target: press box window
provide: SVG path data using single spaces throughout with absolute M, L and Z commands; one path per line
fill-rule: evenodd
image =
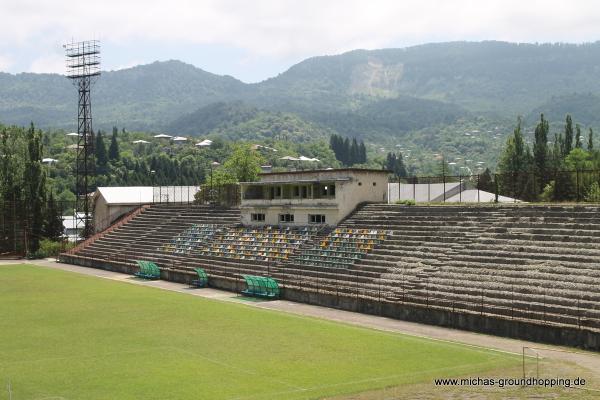
M 325 215 L 309 215 L 309 222 L 313 224 L 322 224 L 326 222 L 326 218 Z
M 308 198 L 308 187 L 306 186 L 294 186 L 293 189 L 293 197 L 298 198 Z
M 279 214 L 279 222 L 287 223 L 292 222 L 294 222 L 294 214 Z
M 334 197 L 335 195 L 335 185 L 333 184 L 329 184 L 331 185 L 325 185 L 321 187 L 321 195 L 325 197 L 330 197 L 328 196 Z
M 251 221 L 255 221 L 264 222 L 265 220 L 265 214 L 263 213 L 251 213 Z
M 270 195 L 271 199 L 281 198 L 282 194 L 281 187 L 279 186 L 275 186 L 277 187 L 271 187 L 270 190 Z

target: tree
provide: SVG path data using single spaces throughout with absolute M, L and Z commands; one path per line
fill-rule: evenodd
M 594 148 L 593 143 L 593 132 L 592 128 L 589 128 L 588 143 L 588 151 L 592 152 Z
M 499 180 L 499 187 L 502 192 L 525 200 L 530 200 L 537 196 L 538 188 L 532 186 L 534 180 L 531 170 L 533 159 L 528 147 L 525 144 L 521 130 L 522 118 L 518 118 L 517 125 L 514 130 L 513 135 L 509 136 L 503 153 L 500 158 L 498 169 L 500 173 Z
M 13 226 L 7 222 L 25 221 L 26 208 L 21 206 L 24 192 L 23 187 L 23 177 L 25 165 L 25 161 L 27 158 L 27 149 L 25 139 L 25 133 L 22 129 L 13 127 L 7 128 L 0 126 L 0 217 L 5 223 L 0 223 L 0 251 L 5 252 L 18 251 L 23 250 L 20 245 L 21 241 L 16 238 L 22 237 L 22 233 L 15 230 Z
M 350 148 L 350 141 L 348 137 L 346 137 L 343 141 L 342 154 L 342 158 L 340 161 L 346 166 L 350 165 L 351 163 Z
M 120 157 L 118 141 L 118 129 L 115 127 L 113 127 L 113 131 L 111 139 L 111 141 L 108 154 L 108 159 L 112 161 L 117 161 Z
M 548 138 L 549 126 L 548 121 L 544 119 L 544 115 L 541 113 L 540 121 L 535 130 L 535 140 L 533 148 L 533 155 L 537 174 L 539 178 L 538 183 L 540 190 L 544 187 L 547 181 L 547 173 L 548 151 L 547 142 Z
M 579 124 L 576 124 L 576 129 L 575 144 L 575 148 L 582 148 L 581 135 L 581 129 Z
M 509 172 L 515 172 L 528 171 L 529 163 L 529 150 L 526 146 L 524 140 L 521 130 L 521 118 L 519 118 L 516 126 L 513 132 L 513 135 L 508 138 L 504 151 L 500 158 L 499 167 L 500 172 L 504 173 Z
M 565 164 L 568 171 L 579 171 L 588 169 L 590 166 L 590 160 L 589 153 L 584 150 L 580 148 L 574 148 L 565 159 Z
M 486 168 L 483 173 L 478 176 L 478 180 L 477 189 L 490 192 L 495 192 L 495 186 L 492 177 L 491 172 L 489 168 Z
M 358 142 L 358 141 L 355 137 L 350 141 L 349 137 L 343 138 L 338 135 L 334 134 L 330 136 L 330 148 L 334 153 L 337 160 L 341 162 L 345 166 L 351 166 L 355 164 L 359 164 L 366 163 L 367 159 L 366 152 L 366 148 L 363 141 Z
M 398 152 L 398 156 L 397 154 L 389 152 L 387 155 L 385 167 L 386 170 L 393 172 L 395 176 L 400 177 L 404 177 L 408 176 L 406 167 L 404 163 L 402 154 Z
M 60 239 L 63 235 L 64 231 L 62 215 L 62 211 L 55 200 L 52 191 L 50 191 L 47 204 L 45 225 L 44 228 L 44 236 L 55 241 Z
M 360 158 L 359 149 L 358 143 L 356 138 L 353 138 L 350 147 L 349 156 L 349 160 L 348 165 L 352 165 L 356 164 L 360 162 Z
M 105 145 L 102 132 L 100 131 L 96 134 L 95 152 L 96 164 L 101 167 L 105 167 L 108 163 L 108 159 Z M 98 171 L 101 172 L 103 171 Z
M 359 163 L 364 164 L 367 162 L 366 149 L 364 142 L 365 141 L 361 141 L 359 147 Z
M 564 159 L 569 153 L 570 153 L 573 147 L 573 132 L 572 119 L 570 115 L 567 115 L 566 118 L 563 153 L 562 154 Z
M 27 140 L 28 156 L 24 173 L 23 180 L 25 187 L 25 203 L 27 210 L 27 215 L 26 222 L 29 234 L 29 253 L 35 253 L 39 248 L 39 242 L 42 236 L 44 221 L 45 183 L 45 175 L 42 166 L 42 154 L 41 133 L 36 131 L 32 122 L 26 136 Z
M 552 153 L 551 151 L 552 166 L 555 171 L 559 170 L 562 166 L 564 158 L 563 156 L 564 150 L 564 140 L 561 134 L 555 134 L 555 136 Z
M 256 151 L 251 149 L 251 147 L 247 145 L 237 145 L 230 157 L 223 164 L 224 169 L 228 172 L 239 182 L 250 182 L 258 180 L 258 175 L 261 171 L 261 166 L 264 161 L 263 157 Z
M 581 148 L 574 148 L 566 158 L 565 163 L 566 167 L 569 172 L 564 174 L 563 182 L 558 182 L 565 186 L 565 187 L 561 189 L 567 197 L 565 198 L 580 200 L 582 193 L 582 189 L 591 184 L 595 179 L 595 173 L 593 177 L 588 174 L 582 173 L 580 172 L 592 168 L 592 161 L 589 153 Z

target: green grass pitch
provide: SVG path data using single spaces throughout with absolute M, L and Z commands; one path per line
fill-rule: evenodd
M 412 383 L 431 382 L 433 378 L 481 373 L 518 364 L 519 358 L 511 355 L 443 342 L 429 340 L 259 309 L 246 305 L 205 299 L 194 296 L 39 267 L 23 265 L 0 266 L 0 399 L 8 399 L 7 382 L 11 383 L 13 400 L 37 399 L 310 399 Z

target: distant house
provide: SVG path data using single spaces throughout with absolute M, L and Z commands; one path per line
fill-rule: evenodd
M 204 140 L 195 144 L 195 146 L 200 147 L 207 147 L 211 146 L 213 142 L 211 140 L 207 139 Z
M 184 137 L 180 137 L 180 136 L 172 139 L 175 144 L 183 144 L 187 143 L 188 139 Z

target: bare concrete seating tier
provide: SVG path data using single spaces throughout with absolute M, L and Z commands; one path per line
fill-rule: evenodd
M 594 332 L 600 332 L 600 209 L 589 206 L 409 206 L 378 204 L 367 204 L 359 208 L 335 228 L 303 227 L 240 227 L 240 209 L 213 208 L 206 206 L 150 206 L 130 221 L 92 243 L 60 257 L 64 261 L 87 266 L 112 267 L 135 272 L 135 260 L 146 260 L 158 264 L 165 278 L 189 281 L 198 276 L 194 268 L 204 268 L 211 284 L 234 290 L 242 275 L 269 276 L 278 282 L 284 299 L 292 293 L 307 292 L 306 299 L 317 302 L 319 297 L 356 299 L 387 307 L 412 307 L 426 311 L 441 310 L 450 314 L 472 315 Z

